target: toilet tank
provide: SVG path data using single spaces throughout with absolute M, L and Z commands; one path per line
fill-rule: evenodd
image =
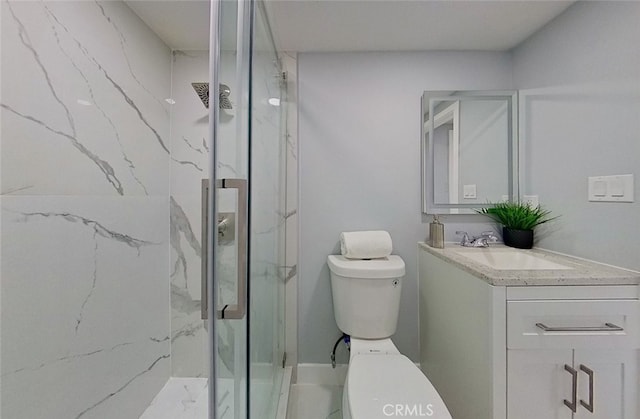
M 405 274 L 405 264 L 399 256 L 392 255 L 387 257 L 368 260 L 349 259 L 338 255 L 330 255 L 327 262 L 331 273 L 331 285 L 335 320 L 340 330 L 353 337 L 365 339 L 381 339 L 390 337 L 395 333 L 399 311 L 402 280 Z

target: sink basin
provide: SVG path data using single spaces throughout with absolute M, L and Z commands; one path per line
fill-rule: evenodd
M 466 258 L 467 258 L 496 270 L 569 270 L 574 268 L 557 263 L 524 251 L 512 248 L 493 248 L 466 248 L 452 249 L 457 253 Z

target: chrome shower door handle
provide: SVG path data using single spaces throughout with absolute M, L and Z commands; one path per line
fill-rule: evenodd
M 223 319 L 242 319 L 245 314 L 247 262 L 247 242 L 248 238 L 247 223 L 248 219 L 247 204 L 247 181 L 243 179 L 223 179 L 218 181 L 216 187 L 223 189 L 238 189 L 237 206 L 237 217 L 233 217 L 233 213 L 223 213 L 224 218 L 217 223 L 217 229 L 218 239 L 222 236 L 232 241 L 234 237 L 238 237 L 237 245 L 237 304 L 228 304 L 217 310 L 217 317 Z M 207 272 L 209 260 L 208 255 L 208 241 L 209 213 L 208 209 L 209 195 L 209 179 L 201 179 L 201 208 L 202 212 L 201 235 L 201 320 L 208 320 L 208 293 Z M 236 236 L 232 232 L 225 229 L 233 229 L 237 219 L 238 231 Z
M 247 256 L 248 246 L 248 202 L 247 179 L 222 179 L 217 182 L 216 187 L 220 189 L 237 189 L 237 213 L 236 217 L 237 227 L 236 243 L 237 247 L 237 298 L 235 304 L 226 304 L 221 309 L 217 309 L 217 317 L 221 319 L 240 319 L 244 318 L 246 312 L 247 286 L 247 266 L 248 260 Z

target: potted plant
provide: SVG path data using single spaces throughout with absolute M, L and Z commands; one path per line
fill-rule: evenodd
M 501 202 L 493 204 L 492 207 L 476 210 L 478 213 L 486 215 L 503 225 L 503 240 L 505 245 L 512 247 L 524 249 L 529 249 L 533 247 L 534 232 L 534 228 L 541 224 L 550 221 L 558 217 L 550 217 L 550 211 L 542 208 L 539 205 L 534 207 L 530 203 L 514 202 Z

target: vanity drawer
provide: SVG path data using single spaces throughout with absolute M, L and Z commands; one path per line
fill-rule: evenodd
M 564 348 L 591 348 L 628 349 L 640 347 L 639 301 L 634 299 L 619 300 L 553 300 L 507 301 L 507 348 L 512 349 L 541 348 L 549 349 Z

